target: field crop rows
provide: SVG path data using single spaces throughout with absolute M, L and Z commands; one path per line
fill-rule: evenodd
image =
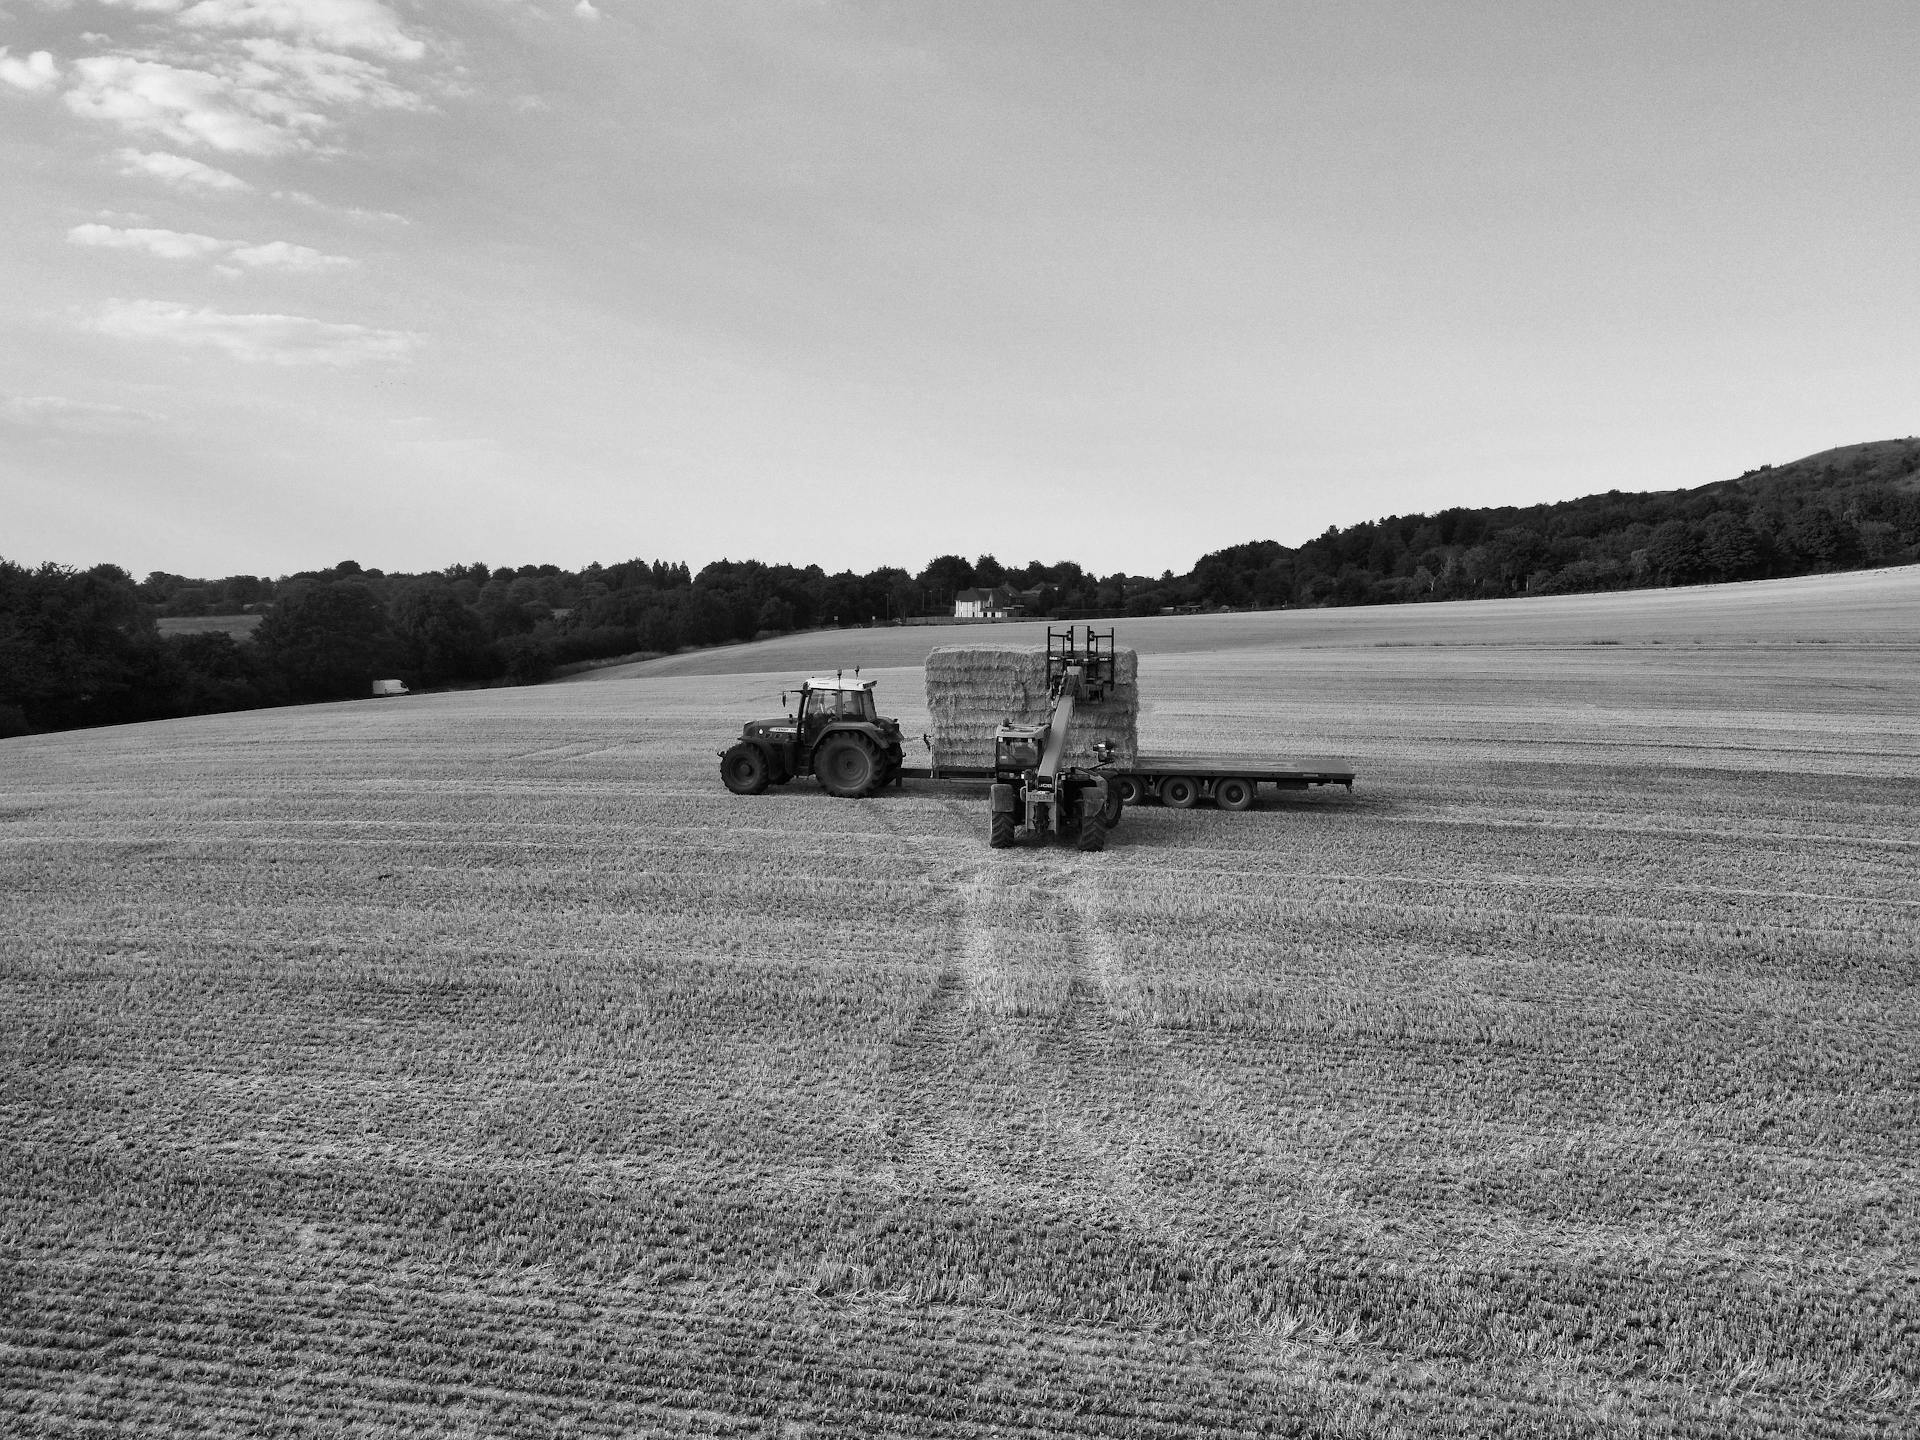
M 719 787 L 712 751 L 789 676 L 700 676 L 285 711 L 13 742 L 1 749 L 0 1428 L 26 1433 L 965 1435 L 1877 1435 L 1915 1424 L 1920 1394 L 1920 1004 L 1915 958 L 1920 671 L 1910 650 L 1592 646 L 1503 653 L 1420 647 L 1294 652 L 1142 653 L 1143 740 L 1342 749 L 1362 766 L 1359 791 L 1265 800 L 1253 815 L 1132 811 L 1104 854 L 985 848 L 985 800 L 956 785 L 832 802 L 806 782 L 747 799 Z M 881 699 L 918 734 L 919 675 L 883 672 Z

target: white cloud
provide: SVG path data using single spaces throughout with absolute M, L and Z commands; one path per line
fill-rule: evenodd
M 231 243 L 206 235 L 151 228 L 119 228 L 90 222 L 70 229 L 67 237 L 70 243 L 91 247 L 144 251 L 160 258 L 175 260 L 205 258 L 223 253 L 231 248 Z
M 282 34 L 330 48 L 358 50 L 397 60 L 417 60 L 425 53 L 425 44 L 406 33 L 394 13 L 376 0 L 197 0 L 102 0 L 108 5 L 140 12 L 175 16 L 182 27 L 206 31 Z
M 420 344 L 420 337 L 411 333 L 281 314 L 234 314 L 152 300 L 108 301 L 86 322 L 93 331 L 116 338 L 165 342 L 185 348 L 211 349 L 241 362 L 283 365 L 323 365 L 345 367 L 371 361 L 404 360 Z
M 572 12 L 579 18 L 590 21 L 598 21 L 601 17 L 601 11 L 589 0 L 579 0 Z
M 221 75 L 123 56 L 84 57 L 75 63 L 76 80 L 64 98 L 69 108 L 80 116 L 113 122 L 132 132 L 155 134 L 184 145 L 204 145 L 222 152 L 273 155 L 303 146 L 311 132 L 325 126 L 325 118 L 267 90 L 240 86 Z
M 319 273 L 351 268 L 357 263 L 351 258 L 324 253 L 312 248 L 283 241 L 273 241 L 257 245 L 240 245 L 228 251 L 228 259 L 250 269 L 275 270 L 304 273 Z
M 73 400 L 58 396 L 15 396 L 0 397 L 0 422 L 14 427 L 89 433 L 115 432 L 165 423 L 166 417 L 152 412 L 117 405 Z
M 418 60 L 425 54 L 425 44 L 404 32 L 396 16 L 376 0 L 200 0 L 182 13 L 180 22 L 187 27 L 282 34 L 323 47 L 356 50 L 394 60 Z
M 350 268 L 357 264 L 352 258 L 328 254 L 309 247 L 279 240 L 256 244 L 187 232 L 150 228 L 120 228 L 97 223 L 75 226 L 68 234 L 69 243 L 98 248 L 140 250 L 163 259 L 180 260 L 220 258 L 244 269 L 307 273 L 319 273 Z
M 346 107 L 421 109 L 425 104 L 419 97 L 391 81 L 385 69 L 367 60 L 306 44 L 293 44 L 274 38 L 247 38 L 237 43 L 246 60 L 235 65 L 237 81 L 257 92 L 263 90 L 287 96 L 296 96 L 306 102 Z
M 372 0 L 103 0 L 122 9 L 161 17 L 162 38 L 136 49 L 123 45 L 75 61 L 64 98 L 74 113 L 179 144 L 224 152 L 268 156 L 320 148 L 322 135 L 349 111 L 429 108 L 418 87 L 420 78 L 399 71 L 429 57 L 427 43 L 405 32 L 392 10 Z
M 33 52 L 23 60 L 14 58 L 9 54 L 8 47 L 0 46 L 0 81 L 19 89 L 32 93 L 48 90 L 58 84 L 60 76 L 58 66 L 51 54 L 43 50 Z
M 122 149 L 117 153 L 122 175 L 152 178 L 180 189 L 220 192 L 243 192 L 253 189 L 247 182 L 228 172 L 190 158 L 166 152 L 144 152 L 132 149 Z
M 390 211 L 378 211 L 357 207 L 333 205 L 306 192 L 297 190 L 277 190 L 272 193 L 272 198 L 316 209 L 357 221 L 370 222 L 382 222 L 410 226 L 413 222 L 407 217 Z

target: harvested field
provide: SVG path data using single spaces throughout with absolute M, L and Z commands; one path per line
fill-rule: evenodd
M 0 1429 L 23 1434 L 1311 1435 L 1868 1436 L 1910 1431 L 1920 1413 L 1920 883 L 1920 667 L 1910 570 L 1862 585 L 1703 592 L 1689 638 L 1682 596 L 1649 621 L 1581 596 L 1582 640 L 1552 606 L 1533 645 L 1512 606 L 1368 617 L 1347 644 L 1322 616 L 1225 617 L 1217 648 L 1119 622 L 1141 653 L 1142 743 L 1337 751 L 1357 761 L 1358 793 L 1266 799 L 1255 813 L 1133 811 L 1102 854 L 985 848 L 982 795 L 935 785 L 842 803 L 804 783 L 745 799 L 719 787 L 713 750 L 809 666 L 316 707 L 0 742 Z M 918 667 L 879 673 L 882 709 L 924 727 Z
M 161 617 L 157 622 L 158 631 L 162 636 L 184 635 L 219 632 L 227 634 L 236 639 L 243 639 L 257 629 L 265 617 L 262 613 L 184 617 Z

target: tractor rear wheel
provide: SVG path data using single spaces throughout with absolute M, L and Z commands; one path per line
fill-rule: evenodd
M 1091 810 L 1082 817 L 1075 843 L 1078 850 L 1084 852 L 1096 852 L 1104 849 L 1107 837 L 1107 829 L 1103 810 Z
M 1016 826 L 1016 818 L 1011 812 L 997 811 L 991 814 L 989 848 L 1009 848 L 1015 844 Z
M 858 734 L 843 734 L 829 736 L 814 753 L 814 773 L 828 793 L 841 798 L 859 798 L 870 794 L 878 787 L 883 766 L 874 748 Z
M 1160 791 L 1162 802 L 1169 807 L 1179 809 L 1191 809 L 1197 802 L 1200 791 L 1199 783 L 1190 776 L 1171 776 L 1162 781 Z
M 1215 801 L 1219 808 L 1231 811 L 1243 811 L 1252 807 L 1257 791 L 1256 782 L 1240 777 L 1230 777 L 1219 780 L 1215 787 Z
M 741 795 L 756 795 L 766 791 L 770 782 L 767 761 L 763 751 L 756 745 L 740 742 L 732 746 L 723 756 L 721 762 L 721 776 L 726 787 L 733 793 Z

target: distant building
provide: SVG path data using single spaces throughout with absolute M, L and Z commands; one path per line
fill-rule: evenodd
M 968 589 L 959 591 L 956 595 L 954 613 L 955 618 L 997 619 L 1020 613 L 1026 608 L 1022 602 L 1028 598 L 1005 584 L 989 589 Z

